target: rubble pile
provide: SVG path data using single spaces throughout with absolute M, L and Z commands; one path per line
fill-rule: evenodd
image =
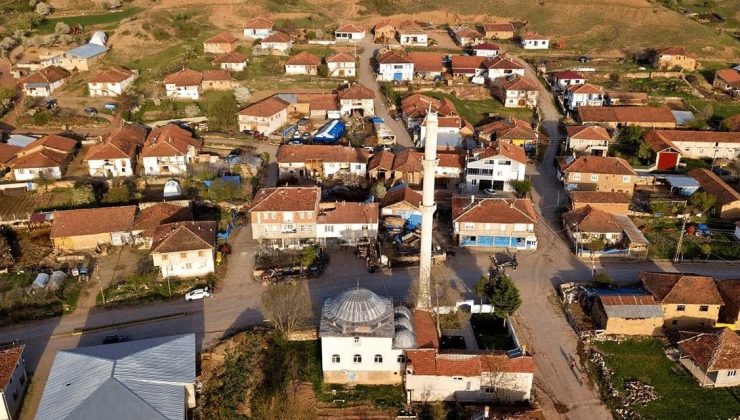
M 626 392 L 624 399 L 625 405 L 630 406 L 647 404 L 657 399 L 657 395 L 653 386 L 650 385 L 638 380 L 631 379 L 629 380 L 625 380 L 624 385 Z
M 640 414 L 634 410 L 634 407 L 645 405 L 657 399 L 658 395 L 655 391 L 654 387 L 641 381 L 634 379 L 626 379 L 624 382 L 625 393 L 620 392 L 614 385 L 612 381 L 613 372 L 607 365 L 602 354 L 589 348 L 587 355 L 589 360 L 597 369 L 598 373 L 602 380 L 602 385 L 609 396 L 613 398 L 616 406 L 615 413 L 619 419 L 630 420 L 638 420 L 642 418 Z

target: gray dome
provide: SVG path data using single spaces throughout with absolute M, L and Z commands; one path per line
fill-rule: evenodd
M 361 288 L 346 291 L 332 300 L 328 308 L 329 313 L 334 319 L 347 322 L 358 323 L 364 323 L 379 320 L 389 315 L 390 303 L 373 292 L 367 289 Z
M 410 320 L 409 319 L 402 316 L 400 316 L 395 319 L 395 323 L 396 327 L 401 326 L 409 330 L 409 331 L 413 331 L 413 326 Z
M 400 349 L 406 349 L 415 347 L 415 339 L 413 333 L 407 329 L 402 327 L 397 326 L 395 334 L 393 338 L 393 348 Z
M 410 320 L 411 318 L 411 313 L 409 309 L 407 307 L 403 306 L 396 306 L 394 310 L 395 313 L 398 318 L 399 315 L 405 317 Z

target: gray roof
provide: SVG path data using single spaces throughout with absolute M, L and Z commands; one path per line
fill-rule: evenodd
M 659 318 L 663 317 L 663 312 L 659 304 L 651 305 L 609 305 L 603 304 L 604 310 L 607 316 L 611 318 L 640 319 Z
M 394 332 L 394 309 L 390 299 L 381 297 L 367 289 L 355 288 L 346 291 L 338 296 L 326 299 L 324 303 L 320 328 L 320 336 L 352 336 L 359 335 L 379 337 L 392 337 Z
M 184 386 L 195 382 L 195 334 L 163 337 L 60 351 L 54 361 L 36 416 L 37 420 L 62 420 L 66 419 L 85 420 L 128 420 L 141 419 L 164 420 L 185 418 L 187 402 Z
M 650 245 L 649 241 L 634 223 L 628 216 L 620 215 L 613 215 L 613 216 L 628 237 L 632 244 L 647 246 Z
M 685 175 L 665 175 L 664 178 L 672 187 L 677 188 L 696 188 L 698 189 L 700 185 L 697 181 L 690 177 Z
M 69 50 L 67 51 L 67 55 L 85 59 L 91 58 L 104 53 L 109 49 L 104 46 L 97 44 L 88 43 Z
M 39 138 L 39 136 L 34 136 L 18 134 L 11 134 L 7 140 L 7 144 L 22 147 L 26 146 Z

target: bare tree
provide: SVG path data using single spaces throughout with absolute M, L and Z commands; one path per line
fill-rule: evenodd
M 306 284 L 302 282 L 291 284 L 286 282 L 269 286 L 262 294 L 262 302 L 266 313 L 279 333 L 284 335 L 288 335 L 307 325 L 312 318 L 312 307 Z

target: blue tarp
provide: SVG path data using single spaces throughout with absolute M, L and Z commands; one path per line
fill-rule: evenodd
M 318 143 L 333 144 L 337 143 L 344 134 L 346 127 L 344 123 L 339 120 L 332 120 L 317 132 L 314 137 L 314 142 Z
M 377 123 L 384 123 L 384 120 L 382 118 L 378 117 L 372 117 L 371 119 L 370 117 L 370 122 L 374 124 Z
M 239 176 L 237 175 L 233 175 L 229 176 L 225 175 L 218 178 L 219 179 L 225 182 L 228 182 L 237 185 L 241 185 L 241 181 Z M 212 184 L 213 180 L 205 180 L 203 182 L 206 187 L 206 188 L 210 188 Z

